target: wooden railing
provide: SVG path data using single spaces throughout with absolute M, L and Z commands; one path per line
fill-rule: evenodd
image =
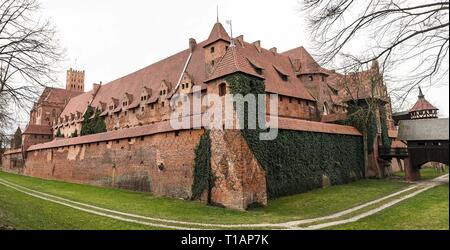
M 381 158 L 406 158 L 409 156 L 408 149 L 406 148 L 386 148 L 380 147 L 379 149 L 379 153 Z

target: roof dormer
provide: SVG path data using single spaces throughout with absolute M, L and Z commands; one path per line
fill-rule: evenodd
M 274 65 L 273 66 L 275 70 L 276 70 L 280 77 L 283 81 L 289 81 L 289 75 L 282 70 L 281 68 Z
M 141 96 L 140 98 L 141 102 L 145 102 L 145 101 L 149 100 L 152 94 L 152 90 L 151 89 L 147 87 L 143 87 L 142 91 L 141 92 Z
M 133 95 L 128 93 L 125 93 L 122 99 L 122 107 L 125 108 L 132 104 L 133 100 Z

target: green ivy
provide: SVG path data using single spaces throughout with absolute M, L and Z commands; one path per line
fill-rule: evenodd
M 392 144 L 392 140 L 389 136 L 389 129 L 388 124 L 386 107 L 384 106 L 380 106 L 379 110 L 380 112 L 381 127 L 382 133 L 381 135 L 382 139 L 382 144 L 384 148 L 390 149 Z
M 76 129 L 71 135 L 72 138 L 78 137 L 78 132 Z
M 61 129 L 59 127 L 58 129 L 55 136 L 57 138 L 61 138 L 65 136 L 61 133 Z
M 272 141 L 262 141 L 258 138 L 263 129 L 252 130 L 244 128 L 242 133 L 253 153 L 266 172 L 268 198 L 273 198 L 305 192 L 313 189 L 322 187 L 322 178 L 324 174 L 329 177 L 333 185 L 346 183 L 363 176 L 364 168 L 362 137 L 353 136 L 295 131 L 289 130 L 280 130 L 277 139 Z M 232 94 L 240 94 L 245 95 L 251 93 L 257 94 L 265 93 L 263 81 L 240 74 L 226 78 Z M 247 125 L 247 115 L 245 119 Z
M 81 136 L 89 135 L 93 134 L 102 133 L 107 131 L 106 125 L 104 121 L 100 116 L 101 112 L 100 110 L 96 109 L 89 105 L 83 117 L 83 119 L 81 131 Z M 91 119 L 92 115 L 93 116 L 95 117 Z
M 354 126 L 355 127 L 364 134 L 365 132 L 367 135 L 367 146 L 369 155 L 374 151 L 374 144 L 377 134 L 377 124 L 376 117 L 374 113 L 373 109 L 368 108 L 368 105 L 366 101 L 361 101 L 354 103 L 350 103 L 348 107 L 348 120 L 344 121 L 344 125 Z
M 211 141 L 209 131 L 206 131 L 202 136 L 198 145 L 195 150 L 195 157 L 193 178 L 192 191 L 192 200 L 199 199 L 205 190 L 211 190 L 212 181 L 211 160 Z M 210 198 L 208 193 L 208 202 Z

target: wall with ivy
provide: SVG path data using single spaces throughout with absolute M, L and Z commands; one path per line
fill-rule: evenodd
M 272 141 L 263 141 L 259 140 L 259 135 L 263 130 L 250 130 L 245 128 L 241 131 L 243 135 L 257 159 L 266 172 L 268 197 L 273 198 L 305 192 L 313 189 L 322 187 L 322 181 L 324 175 L 328 176 L 333 185 L 346 183 L 352 180 L 363 176 L 364 167 L 362 138 L 357 136 L 352 136 L 284 130 L 280 130 L 278 138 Z M 240 94 L 245 95 L 250 93 L 257 94 L 264 93 L 264 82 L 260 80 L 241 74 L 236 74 L 226 79 L 230 87 L 232 94 Z
M 385 106 L 380 106 L 379 110 L 380 114 L 381 133 L 382 145 L 385 148 L 390 149 L 392 144 L 392 140 L 389 136 L 389 126 L 388 122 L 387 111 Z
M 192 199 L 200 199 L 205 190 L 211 190 L 211 173 L 212 175 L 211 166 L 211 141 L 209 131 L 207 131 L 203 134 L 197 147 L 195 150 L 195 157 L 193 178 L 192 191 Z M 208 203 L 210 198 L 208 193 Z

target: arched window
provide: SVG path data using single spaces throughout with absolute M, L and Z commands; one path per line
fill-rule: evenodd
M 226 95 L 227 89 L 226 85 L 227 84 L 223 83 L 219 85 L 219 96 L 223 97 L 224 96 Z

